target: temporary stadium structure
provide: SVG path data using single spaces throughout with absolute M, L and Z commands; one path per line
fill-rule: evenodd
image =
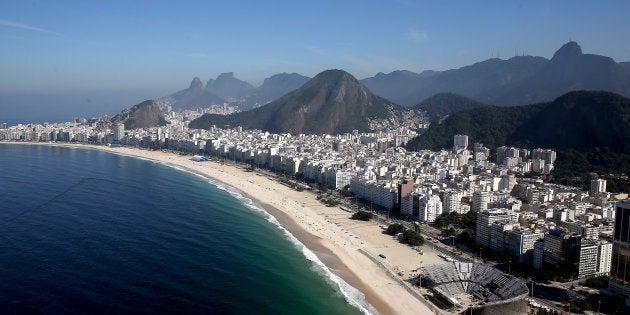
M 422 282 L 426 287 L 430 288 L 436 293 L 457 307 L 463 307 L 460 298 L 465 298 L 465 294 L 470 300 L 478 301 L 472 308 L 484 307 L 514 302 L 525 298 L 529 292 L 528 288 L 524 282 L 519 279 L 509 275 L 505 274 L 497 269 L 487 265 L 481 264 L 455 261 L 457 262 L 452 262 L 428 265 L 422 268 Z

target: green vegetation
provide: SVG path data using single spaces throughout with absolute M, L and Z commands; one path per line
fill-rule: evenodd
M 295 190 L 300 192 L 304 190 L 304 187 L 293 179 L 286 178 L 282 178 L 278 180 L 283 184 Z M 246 169 L 247 172 L 252 171 L 256 168 L 252 165 L 251 167 L 251 171 L 250 168 Z M 318 195 L 317 200 L 319 200 L 323 197 L 319 196 Z M 321 201 L 325 203 L 329 200 L 327 199 L 323 201 Z M 333 200 L 332 200 L 332 202 L 337 202 Z M 336 205 L 335 203 L 333 206 Z
M 581 284 L 585 286 L 597 289 L 606 288 L 608 287 L 609 283 L 609 277 L 604 275 L 600 276 L 590 277 L 583 282 Z
M 410 229 L 406 229 L 402 224 L 398 223 L 390 224 L 385 232 L 386 234 L 393 235 L 398 235 L 399 233 L 403 233 L 400 242 L 414 246 L 419 246 L 423 245 L 425 240 L 422 236 L 419 231 L 417 231 Z
M 421 234 L 418 232 L 408 229 L 403 232 L 401 242 L 404 243 L 414 246 L 419 246 L 423 245 L 425 241 Z
M 476 107 L 484 106 L 484 104 L 464 96 L 452 93 L 439 93 L 425 100 L 412 108 L 425 111 L 431 120 L 432 121 L 436 121 L 460 111 Z
M 342 196 L 347 198 L 348 197 L 354 197 L 354 193 L 350 192 L 352 191 L 346 190 L 341 190 L 341 194 Z
M 476 235 L 474 230 L 470 229 L 466 229 L 461 232 L 456 236 L 455 240 L 457 244 L 461 244 L 465 246 L 470 250 L 474 252 L 476 252 L 479 247 L 476 243 Z
M 355 220 L 368 221 L 372 219 L 373 218 L 373 214 L 369 212 L 363 211 L 358 211 L 351 216 L 351 219 Z
M 572 312 L 576 312 L 591 311 L 593 310 L 591 305 L 590 304 L 587 300 L 582 298 L 579 298 L 574 300 L 570 303 Z
M 326 206 L 329 207 L 339 206 L 339 202 L 333 198 L 327 198 L 322 195 L 319 195 L 315 198 L 318 200 Z M 300 185 L 299 187 L 298 185 L 296 189 L 301 188 Z
M 389 225 L 386 231 L 387 234 L 392 235 L 397 235 L 398 233 L 402 233 L 405 229 L 403 225 L 398 223 L 394 223 L 394 224 Z
M 610 192 L 629 191 L 630 183 L 627 178 L 619 176 L 630 168 L 630 99 L 610 92 L 577 91 L 568 93 L 549 103 L 510 107 L 483 106 L 457 112 L 439 123 L 435 123 L 422 135 L 415 138 L 408 143 L 406 148 L 410 150 L 451 148 L 454 134 L 467 134 L 472 142 L 480 142 L 489 147 L 494 148 L 505 145 L 531 149 L 539 147 L 554 149 L 558 157 L 555 164 L 555 169 L 549 178 L 553 182 L 581 187 L 585 187 L 590 172 L 601 174 L 617 174 L 610 177 Z
M 557 167 L 550 175 L 549 182 L 578 187 L 587 190 L 590 186 L 591 173 L 599 174 L 598 177 L 607 180 L 607 191 L 614 193 L 619 192 L 630 192 L 630 181 L 626 175 L 619 172 L 626 172 L 630 167 L 630 153 L 625 153 L 615 152 L 606 147 L 580 151 L 572 149 L 558 150 Z
M 354 197 L 354 193 L 353 193 L 349 190 L 350 186 L 351 185 L 345 185 L 341 191 L 340 191 L 342 196 L 345 197 Z
M 457 231 L 451 226 L 450 228 L 442 230 L 442 234 L 444 237 L 448 237 L 455 236 L 457 235 Z
M 434 223 L 435 227 L 442 229 L 446 229 L 450 227 L 454 227 L 462 229 L 475 229 L 476 227 L 477 213 L 470 211 L 465 214 L 459 214 L 455 212 L 444 213 L 439 216 Z
M 425 133 L 411 140 L 406 147 L 409 150 L 418 150 L 422 149 L 439 150 L 443 148 L 451 148 L 453 143 L 453 136 L 457 134 L 467 134 L 470 140 L 476 142 L 480 142 L 489 147 L 494 148 L 507 144 L 512 144 L 511 135 L 515 133 L 518 128 L 544 108 L 544 105 L 535 105 L 511 107 L 487 106 L 481 106 L 461 111 L 453 114 L 441 122 L 432 124 Z

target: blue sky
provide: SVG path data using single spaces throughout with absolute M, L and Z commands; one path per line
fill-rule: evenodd
M 452 69 L 497 56 L 504 59 L 523 53 L 550 58 L 559 47 L 570 40 L 578 41 L 585 53 L 608 55 L 618 61 L 630 61 L 630 1 L 382 1 L 374 0 L 352 1 L 24 1 L 0 0 L 0 92 L 60 93 L 73 90 L 173 92 L 186 86 L 195 75 L 205 81 L 223 72 L 234 72 L 237 77 L 257 85 L 265 78 L 280 72 L 297 72 L 310 77 L 329 68 L 341 68 L 361 79 L 382 72 L 404 69 L 414 71 Z

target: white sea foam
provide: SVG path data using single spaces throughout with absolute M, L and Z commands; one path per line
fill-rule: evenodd
M 231 186 L 225 184 L 211 179 L 207 179 L 209 183 L 228 193 L 250 209 L 260 213 L 271 223 L 281 230 L 288 240 L 304 255 L 306 259 L 312 262 L 314 267 L 314 271 L 320 274 L 331 284 L 336 287 L 348 303 L 356 307 L 366 314 L 378 314 L 377 310 L 366 301 L 364 294 L 344 281 L 343 279 L 336 275 L 309 249 L 304 245 L 285 228 L 281 225 L 277 219 L 270 214 L 262 207 L 249 198 L 242 195 L 240 191 Z
M 304 255 L 306 259 L 312 262 L 314 267 L 314 271 L 320 274 L 331 284 L 338 289 L 348 303 L 356 307 L 366 314 L 378 314 L 377 310 L 365 300 L 364 294 L 350 285 L 341 278 L 333 273 L 316 255 L 316 254 L 304 245 L 285 228 L 281 225 L 277 219 L 267 212 L 264 208 L 248 198 L 243 196 L 238 190 L 228 185 L 209 179 L 208 182 L 216 186 L 217 188 L 225 191 L 240 201 L 250 209 L 263 214 L 267 221 L 273 224 L 282 231 L 287 238 Z
M 221 190 L 225 191 L 250 209 L 263 215 L 267 221 L 271 223 L 281 230 L 287 239 L 303 254 L 305 258 L 313 263 L 314 271 L 323 276 L 325 280 L 333 286 L 337 288 L 347 302 L 360 310 L 363 314 L 379 314 L 377 310 L 365 300 L 365 295 L 357 289 L 351 286 L 340 277 L 336 275 L 318 258 L 314 252 L 309 249 L 303 244 L 285 228 L 281 225 L 277 219 L 270 214 L 262 207 L 249 198 L 242 195 L 240 191 L 233 187 L 200 174 L 189 169 L 166 162 L 159 161 L 138 157 L 144 160 L 150 161 L 170 167 L 180 171 L 186 172 L 204 179 L 210 184 Z

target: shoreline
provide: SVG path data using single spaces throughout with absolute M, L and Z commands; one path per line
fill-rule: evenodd
M 412 288 L 395 274 L 404 274 L 425 264 L 442 261 L 429 249 L 424 247 L 425 255 L 420 256 L 414 250 L 383 233 L 376 222 L 355 221 L 349 219 L 350 215 L 338 207 L 327 207 L 322 204 L 309 192 L 299 192 L 270 179 L 234 166 L 221 164 L 213 161 L 197 162 L 190 160 L 190 156 L 173 153 L 125 147 L 112 147 L 82 144 L 11 142 L 3 142 L 14 144 L 27 144 L 58 146 L 99 150 L 116 154 L 150 160 L 174 166 L 232 187 L 244 197 L 261 206 L 268 214 L 276 219 L 283 228 L 313 253 L 332 273 L 363 294 L 366 302 L 381 314 L 408 314 L 445 313 L 434 307 L 422 297 L 418 290 Z M 380 259 L 379 254 L 385 254 L 387 259 Z

